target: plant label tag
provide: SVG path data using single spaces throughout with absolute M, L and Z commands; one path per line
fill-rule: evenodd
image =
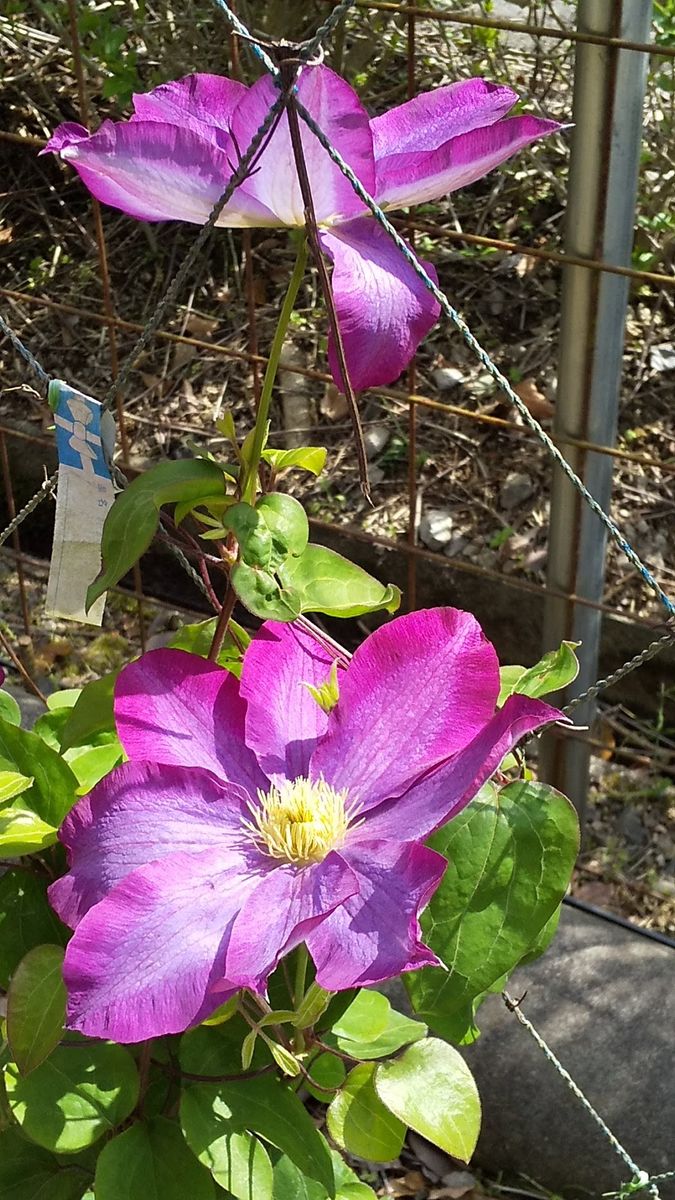
M 87 589 L 99 573 L 101 562 L 101 544 L 103 525 L 114 499 L 114 491 L 110 469 L 114 445 L 115 425 L 111 414 L 103 411 L 101 403 L 58 380 L 52 380 L 49 389 L 49 403 L 54 413 L 59 468 L 54 536 L 46 601 L 47 615 L 101 626 L 106 595 L 100 597 L 87 612 L 85 606 Z

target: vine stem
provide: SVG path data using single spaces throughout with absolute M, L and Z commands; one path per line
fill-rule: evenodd
M 228 585 L 216 626 L 211 646 L 209 650 L 208 659 L 213 662 L 217 661 L 236 602 L 236 595 L 229 581 Z
M 299 244 L 296 260 L 282 308 L 272 344 L 261 391 L 245 483 L 242 492 L 242 500 L 250 504 L 254 504 L 259 467 L 264 446 L 274 384 L 290 320 L 305 271 L 307 256 L 306 242 L 303 236 Z

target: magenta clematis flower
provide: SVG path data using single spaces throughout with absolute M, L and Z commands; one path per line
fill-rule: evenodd
M 126 122 L 105 121 L 95 134 L 70 121 L 58 127 L 43 153 L 54 152 L 73 165 L 94 197 L 145 221 L 177 220 L 203 224 L 226 186 L 240 150 L 246 149 L 278 93 L 269 75 L 248 86 L 216 75 L 194 74 L 134 97 L 134 115 Z M 303 68 L 298 84 L 298 97 L 383 209 L 401 208 L 437 199 L 480 178 L 525 145 L 560 128 L 557 122 L 526 115 L 505 117 L 519 98 L 511 89 L 474 78 L 428 92 L 372 120 L 349 84 L 325 66 Z M 302 137 L 323 251 L 333 263 L 333 290 L 350 376 L 355 389 L 390 383 L 400 374 L 439 316 L 437 303 L 311 132 L 303 124 Z M 304 210 L 296 174 L 286 114 L 256 163 L 255 172 L 238 188 L 217 221 L 222 226 L 304 226 Z M 329 341 L 329 365 L 338 385 L 342 382 L 333 344 Z
M 440 882 L 446 861 L 422 841 L 468 803 L 520 736 L 562 715 L 542 702 L 515 695 L 496 711 L 500 675 L 495 651 L 471 615 L 448 607 L 402 616 L 373 633 L 338 674 L 339 701 L 327 714 L 306 686 L 321 687 L 335 670 L 332 654 L 299 627 L 268 622 L 246 651 L 241 681 L 217 665 L 182 651 L 159 648 L 127 666 L 118 677 L 115 700 L 116 725 L 128 759 L 85 796 L 67 817 L 59 834 L 69 854 L 70 872 L 51 886 L 50 901 L 62 919 L 76 930 L 66 950 L 64 973 L 69 995 L 68 1026 L 88 1034 L 127 1043 L 181 1030 L 203 1019 L 240 987 L 264 994 L 268 977 L 283 955 L 304 941 L 313 959 L 319 984 L 330 992 L 377 982 L 438 961 L 420 939 L 419 914 Z

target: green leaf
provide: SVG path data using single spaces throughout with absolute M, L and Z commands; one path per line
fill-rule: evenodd
M 391 1005 L 386 996 L 374 990 L 361 989 L 333 1026 L 333 1033 L 346 1039 L 369 1041 L 376 1038 L 385 1031 L 391 1010 Z
M 77 779 L 79 796 L 85 794 L 89 791 L 121 761 L 123 752 L 121 744 L 116 737 L 115 740 L 103 745 L 84 747 L 75 747 L 65 752 L 63 757 L 68 763 Z
M 8 802 L 24 792 L 32 786 L 34 781 L 33 777 L 29 777 L 16 772 L 0 770 L 0 805 L 4 804 Z
M 11 976 L 24 955 L 34 947 L 46 943 L 60 945 L 65 942 L 68 932 L 55 916 L 48 902 L 46 894 L 46 882 L 26 870 L 10 869 L 0 879 L 0 987 L 7 989 Z
M 262 517 L 270 533 L 272 541 L 272 552 L 271 567 L 276 568 L 290 556 L 298 556 L 303 553 L 307 546 L 309 537 L 309 524 L 304 508 L 294 497 L 280 493 L 272 493 L 263 496 L 256 505 L 256 510 Z
M 335 1195 L 332 1165 L 329 1153 L 305 1107 L 294 1093 L 272 1076 L 211 1084 L 197 1083 L 184 1091 L 181 1103 L 181 1120 L 193 1128 L 199 1112 L 200 1137 L 204 1145 L 209 1145 L 224 1134 L 237 1130 L 257 1134 L 286 1154 L 304 1174 L 322 1184 L 331 1195 Z
M 532 668 L 506 667 L 500 672 L 501 680 L 501 689 L 497 704 L 502 705 L 508 696 L 514 693 L 534 698 L 539 698 L 567 687 L 578 675 L 579 665 L 575 650 L 581 643 L 564 640 L 557 650 L 548 652 Z
M 0 718 L 10 724 L 19 726 L 21 722 L 21 711 L 18 703 L 14 697 L 6 691 L 0 689 Z
M 377 992 L 363 989 L 333 1028 L 333 1033 L 338 1048 L 344 1053 L 357 1060 L 369 1060 L 389 1056 L 405 1046 L 427 1036 L 427 1025 L 411 1019 L 393 1009 L 386 997 Z
M 197 1160 L 187 1145 L 177 1125 L 161 1116 L 148 1121 L 137 1122 L 124 1132 L 118 1135 L 103 1148 L 96 1167 L 95 1186 L 96 1200 L 213 1200 L 215 1194 L 213 1182 L 208 1172 Z
M 480 1099 L 473 1076 L 459 1052 L 441 1040 L 428 1038 L 410 1046 L 397 1059 L 379 1065 L 375 1071 L 374 1084 L 378 1096 L 390 1111 L 408 1126 L 454 1157 L 468 1163 L 475 1148 L 480 1129 L 481 1115 Z
M 65 1022 L 66 991 L 62 976 L 64 949 L 53 945 L 40 945 L 30 950 L 17 967 L 10 985 L 7 1001 L 7 1038 L 13 1058 L 22 1074 L 27 1075 L 44 1061 L 60 1042 Z
M 430 838 L 430 845 L 449 859 L 449 866 L 422 919 L 425 938 L 449 969 L 429 968 L 409 974 L 404 980 L 415 1009 L 435 1031 L 453 1041 L 461 1041 L 472 1025 L 474 1000 L 503 976 L 511 972 L 535 942 L 561 902 L 567 888 L 578 849 L 578 822 L 575 810 L 566 798 L 542 783 L 518 781 L 499 791 L 488 784 L 464 811 Z
M 57 842 L 57 828 L 43 821 L 30 810 L 12 806 L 0 810 L 0 857 L 19 857 L 26 854 L 32 854 Z
M 208 620 L 184 626 L 178 631 L 169 644 L 170 648 L 181 649 L 207 659 L 215 632 L 217 621 L 215 617 Z M 251 641 L 251 637 L 243 627 L 231 619 L 228 626 L 228 630 L 218 656 L 218 664 L 226 668 L 238 678 L 241 674 L 243 652 Z
M 295 467 L 306 470 L 316 476 L 320 474 L 325 465 L 327 453 L 325 447 L 311 446 L 303 446 L 292 449 L 284 450 L 268 448 L 262 452 L 261 458 L 270 464 L 277 473 Z
M 297 1029 L 304 1029 L 313 1026 L 326 1010 L 333 995 L 326 991 L 315 982 L 309 987 L 299 1006 L 292 1022 Z
M 180 1111 L 181 1128 L 189 1146 L 198 1159 L 210 1170 L 217 1183 L 239 1200 L 272 1200 L 272 1167 L 268 1153 L 260 1141 L 253 1135 L 225 1117 L 217 1117 L 211 1096 L 205 1094 L 198 1088 L 191 1088 L 183 1093 Z
M 21 807 L 30 810 L 49 826 L 58 827 L 74 803 L 77 781 L 70 769 L 57 752 L 48 746 L 36 735 L 0 720 L 0 756 L 12 765 L 16 771 L 33 779 L 33 785 L 22 794 Z
M 402 1148 L 405 1135 L 405 1125 L 387 1109 L 375 1091 L 373 1080 L 376 1065 L 369 1063 L 363 1063 L 354 1068 L 348 1075 L 343 1087 L 333 1100 L 327 1110 L 327 1127 L 331 1136 L 341 1147 L 358 1156 L 375 1161 L 389 1161 L 397 1158 Z
M 139 1081 L 135 1063 L 128 1051 L 117 1045 L 91 1042 L 77 1046 L 59 1047 L 27 1077 L 20 1076 L 16 1063 L 7 1064 L 4 1075 L 10 1111 L 28 1137 L 47 1149 L 61 1153 L 72 1153 L 85 1148 L 112 1130 L 130 1115 L 138 1099 Z
M 274 1181 L 273 1200 L 326 1200 L 328 1194 L 322 1186 L 314 1181 L 306 1178 L 286 1156 L 282 1156 L 274 1166 Z M 369 1187 L 360 1181 L 338 1152 L 332 1151 L 332 1157 L 337 1191 L 335 1200 L 374 1200 L 375 1194 Z
M 64 752 L 73 747 L 93 744 L 99 734 L 115 731 L 113 703 L 114 688 L 118 672 L 113 672 L 93 681 L 85 686 L 70 713 L 61 735 L 61 748 Z
M 279 578 L 283 586 L 299 596 L 301 612 L 318 612 L 338 617 L 352 617 L 383 609 L 392 613 L 400 606 L 401 591 L 393 585 L 384 586 L 356 565 L 330 549 L 311 543 L 299 557 L 287 560 L 279 569 Z
M 236 1015 L 224 1023 L 216 1026 L 202 1025 L 183 1034 L 180 1041 L 179 1054 L 181 1069 L 185 1072 L 199 1075 L 216 1076 L 242 1073 L 241 1056 L 241 1046 L 249 1027 L 240 1015 Z M 269 1058 L 263 1044 L 257 1044 L 251 1065 L 255 1069 L 269 1064 Z
M 80 1200 L 88 1184 L 87 1176 L 78 1164 L 69 1165 L 24 1138 L 17 1128 L 10 1127 L 0 1132 L 0 1195 L 3 1200 Z
M 101 549 L 103 566 L 99 576 L 89 587 L 86 600 L 87 608 L 110 587 L 118 583 L 148 548 L 157 530 L 161 506 L 165 504 L 225 494 L 225 480 L 222 470 L 212 462 L 202 459 L 162 462 L 139 476 L 122 492 L 117 495 L 104 524 Z
M 242 502 L 232 506 L 223 518 L 223 527 L 231 531 L 237 539 L 241 561 L 251 567 L 268 568 L 272 557 L 272 537 L 263 516 L 253 507 L 247 503 Z
M 325 1052 L 314 1058 L 308 1068 L 311 1078 L 319 1085 L 315 1088 L 307 1081 L 305 1085 L 312 1096 L 325 1104 L 332 1098 L 332 1094 L 340 1088 L 345 1080 L 347 1072 L 343 1061 L 331 1053 Z
M 273 574 L 266 570 L 249 566 L 242 562 L 237 562 L 232 569 L 230 579 L 233 587 L 242 604 L 254 615 L 263 620 L 271 619 L 288 622 L 295 619 L 301 612 L 299 596 L 291 589 L 282 588 Z

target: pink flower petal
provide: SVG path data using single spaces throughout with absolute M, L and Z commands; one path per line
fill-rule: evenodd
M 499 669 L 496 654 L 472 615 L 452 608 L 435 608 L 399 617 L 376 630 L 357 650 L 341 681 L 340 701 L 330 715 L 327 735 L 312 755 L 311 772 L 314 779 L 322 775 L 335 788 L 348 788 L 349 800 L 365 811 L 406 790 L 420 775 L 466 746 L 492 717 L 499 690 Z M 401 837 L 415 836 L 403 822 L 398 831 Z
M 320 232 L 321 247 L 333 263 L 332 285 L 350 379 L 355 390 L 387 384 L 395 380 L 409 363 L 419 344 L 437 321 L 440 311 L 439 305 L 385 231 L 371 217 L 364 217 Z M 329 336 L 328 353 L 330 369 L 338 386 L 344 388 L 333 339 Z M 424 267 L 436 283 L 437 275 L 432 265 L 425 262 Z
M 347 83 L 326 66 L 304 68 L 298 83 L 298 97 L 357 175 L 367 190 L 372 191 L 375 183 L 375 170 L 368 116 L 357 95 Z M 247 191 L 275 213 L 280 224 L 301 226 L 305 224 L 304 210 L 290 138 L 287 118 L 285 113 L 256 165 L 256 172 L 246 183 Z M 365 209 L 349 183 L 308 128 L 300 121 L 302 141 L 317 219 L 321 223 L 350 217 Z M 268 75 L 252 85 L 240 103 L 232 119 L 232 134 L 237 145 L 242 149 L 247 146 L 278 95 L 277 87 Z
M 234 110 L 247 91 L 245 85 L 226 77 L 203 73 L 194 73 L 176 81 L 165 82 L 149 92 L 133 95 L 134 115 L 130 120 L 158 121 L 190 129 L 214 140 L 216 144 L 229 151 L 232 145 L 228 132 Z
M 178 220 L 199 224 L 205 223 L 213 207 L 224 191 L 232 172 L 233 148 L 227 151 L 214 143 L 209 126 L 202 133 L 154 120 L 132 120 L 124 123 L 105 122 L 95 134 L 83 138 L 72 124 L 57 128 L 47 148 L 56 152 L 76 169 L 85 184 L 96 198 L 136 218 L 149 221 Z M 219 216 L 217 224 L 227 226 L 275 224 L 275 219 L 266 207 L 240 187 Z
M 229 932 L 237 912 L 265 869 L 262 856 L 240 854 L 221 848 L 194 853 L 176 853 L 133 872 L 85 915 L 68 945 L 64 965 L 64 979 L 68 992 L 67 1026 L 93 1037 L 109 1038 L 126 1044 L 182 1031 L 213 1011 L 225 997 L 209 995 L 209 984 L 222 977 Z
M 180 650 L 158 649 L 144 655 L 124 668 L 117 680 L 115 691 L 115 716 L 118 733 L 126 754 L 131 759 L 211 770 L 217 778 L 241 785 L 253 796 L 259 787 L 266 788 L 269 784 L 244 740 L 245 701 L 240 697 L 238 681 L 232 674 L 207 660 Z
M 456 815 L 466 806 L 495 771 L 503 759 L 524 735 L 547 724 L 564 719 L 560 712 L 541 701 L 514 694 L 466 747 L 418 781 L 400 798 L 388 801 L 366 814 L 363 823 L 350 834 L 350 843 L 377 837 L 391 837 L 404 829 L 406 837 L 423 839 Z
M 379 840 L 352 846 L 350 842 L 342 852 L 358 879 L 360 890 L 317 926 L 306 938 L 308 948 L 316 966 L 316 980 L 325 990 L 336 991 L 379 983 L 406 971 L 430 965 L 439 965 L 439 960 L 421 941 L 419 914 L 439 884 L 447 865 L 443 856 L 416 843 Z
M 246 742 L 255 753 L 262 769 L 269 778 L 292 779 L 308 775 L 309 759 L 316 744 L 326 731 L 328 716 L 312 696 L 306 685 L 320 686 L 328 680 L 333 659 L 327 650 L 300 626 L 269 622 L 262 627 L 247 649 L 242 672 L 240 693 L 247 703 L 246 724 Z
M 558 131 L 561 127 L 557 122 L 530 116 L 521 116 L 501 120 L 494 124 L 472 130 L 451 139 L 434 150 L 421 152 L 410 150 L 397 156 L 382 166 L 377 196 L 379 202 L 389 208 L 420 204 L 439 199 L 448 193 L 471 184 L 488 173 L 522 148 L 541 137 Z
M 320 922 L 359 890 L 360 881 L 340 853 L 330 853 L 322 862 L 302 867 L 284 865 L 264 877 L 244 902 L 234 922 L 229 940 L 225 966 L 225 975 L 228 982 L 264 995 L 268 977 L 282 956 L 301 943 Z
M 38 155 L 39 156 L 51 153 L 59 153 L 63 147 L 67 147 L 89 138 L 89 131 L 83 126 L 74 122 L 66 122 L 59 125 Z
M 155 763 L 127 762 L 115 769 L 72 809 L 60 829 L 59 837 L 67 849 L 70 872 L 52 884 L 49 892 L 50 902 L 64 922 L 74 928 L 92 905 L 96 904 L 124 878 L 139 867 L 170 854 L 236 844 L 241 841 L 243 820 L 250 818 L 246 793 L 235 785 L 218 783 L 207 771 L 192 768 L 159 766 Z
M 480 78 L 471 78 L 425 92 L 371 120 L 377 179 L 376 196 L 383 205 L 389 202 L 389 188 L 399 188 L 402 179 L 412 185 L 422 176 L 430 153 L 461 135 L 472 130 L 489 126 L 501 119 L 518 100 L 517 94 L 509 88 L 493 84 Z M 406 175 L 412 167 L 414 175 Z

